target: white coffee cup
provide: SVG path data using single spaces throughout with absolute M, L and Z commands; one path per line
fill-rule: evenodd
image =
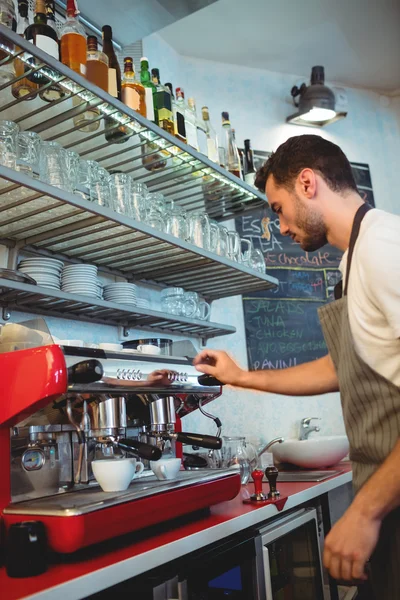
M 140 350 L 138 351 L 146 354 L 159 355 L 161 354 L 161 349 L 157 346 L 149 344 L 141 344 L 137 346 L 137 350 Z
M 101 343 L 98 345 L 100 349 L 108 350 L 113 351 L 121 351 L 123 348 L 122 344 L 112 343 Z
M 123 458 L 119 459 L 116 458 L 112 459 L 103 459 L 91 461 L 94 476 L 104 492 L 113 492 L 126 490 L 133 479 L 143 472 L 144 464 L 134 458 Z
M 167 459 L 161 459 L 157 461 L 150 461 L 150 467 L 153 471 L 156 476 L 159 480 L 171 480 L 176 478 L 180 469 L 181 465 L 181 458 L 169 458 Z

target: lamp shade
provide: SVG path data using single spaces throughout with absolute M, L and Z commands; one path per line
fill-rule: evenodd
M 335 109 L 335 96 L 332 90 L 325 85 L 324 67 L 320 66 L 312 67 L 310 85 L 307 87 L 304 83 L 300 88 L 294 87 L 291 92 L 296 106 L 298 107 L 298 112 L 288 117 L 286 121 L 293 124 L 320 127 L 332 123 L 337 120 L 346 116 L 347 112 L 340 112 Z M 294 99 L 299 97 L 298 104 Z

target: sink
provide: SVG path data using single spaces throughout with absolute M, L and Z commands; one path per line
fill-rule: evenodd
M 274 456 L 275 460 L 280 462 L 289 463 L 306 468 L 322 468 L 332 466 L 336 464 L 346 456 L 349 450 L 348 438 L 344 435 L 342 436 L 330 436 L 312 437 L 306 440 L 289 439 L 281 443 L 274 444 L 270 449 Z

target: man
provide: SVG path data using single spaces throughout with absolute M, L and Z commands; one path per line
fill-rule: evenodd
M 353 466 L 353 480 L 356 493 L 354 501 L 327 536 L 324 553 L 324 564 L 335 579 L 369 581 L 360 587 L 360 594 L 372 599 L 397 600 L 400 596 L 400 415 L 400 217 L 375 209 L 371 211 L 358 194 L 349 162 L 338 146 L 316 135 L 304 135 L 291 138 L 280 146 L 257 173 L 256 186 L 266 193 L 272 209 L 279 217 L 281 234 L 291 236 L 305 251 L 316 251 L 328 242 L 344 252 L 340 267 L 343 275 L 343 297 L 319 309 L 319 315 L 329 353 L 318 360 L 282 370 L 244 371 L 224 352 L 204 349 L 194 360 L 198 370 L 216 377 L 225 383 L 244 388 L 297 396 L 327 393 L 340 390 L 345 425 L 350 444 L 350 456 Z

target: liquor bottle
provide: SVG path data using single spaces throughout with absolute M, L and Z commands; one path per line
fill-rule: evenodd
M 210 120 L 208 107 L 202 107 L 202 111 L 203 127 L 206 133 L 207 143 L 207 155 L 210 160 L 217 163 L 219 162 L 218 149 L 218 145 L 217 136 L 215 131 L 211 124 Z
M 20 79 L 12 84 L 12 95 L 17 99 L 22 98 L 29 100 L 34 99 L 37 95 L 38 84 L 31 81 L 26 77 Z M 28 16 L 28 0 L 18 0 L 18 8 L 19 16 L 17 26 L 17 33 L 23 37 L 26 29 L 29 25 Z M 14 59 L 14 67 L 15 75 L 17 78 L 24 74 L 25 70 L 25 63 L 19 58 Z M 15 51 L 19 52 L 21 48 L 17 47 Z
M 224 167 L 233 174 L 240 178 L 241 176 L 241 168 L 239 155 L 232 130 L 228 112 L 222 112 L 222 127 L 219 150 L 219 155 L 220 165 Z
M 181 88 L 176 88 L 176 99 L 174 96 L 173 91 L 173 87 L 171 83 L 166 83 L 166 86 L 170 89 L 171 93 L 172 103 L 173 118 L 174 124 L 174 135 L 182 142 L 186 143 L 185 112 L 185 107 L 183 91 Z
M 15 76 L 14 72 L 13 57 L 14 44 L 8 39 L 4 35 L 0 34 L 0 60 L 2 63 L 0 67 L 0 85 L 10 82 Z M 15 12 L 15 8 L 13 0 L 0 0 L 0 24 L 15 32 L 17 28 L 17 21 Z
M 151 70 L 153 84 L 156 85 L 156 103 L 158 115 L 158 125 L 163 129 L 172 135 L 174 135 L 174 127 L 172 107 L 172 100 L 170 91 L 168 87 L 164 86 L 160 83 L 160 76 L 158 67 Z
M 195 105 L 195 102 L 193 98 L 189 98 L 187 104 L 185 108 L 185 126 L 186 130 L 187 144 L 191 146 L 198 151 L 199 147 L 197 129 L 197 117 Z
M 86 34 L 83 26 L 79 23 L 78 16 L 79 12 L 76 0 L 67 0 L 67 18 L 60 32 L 61 48 L 61 62 L 80 75 L 86 76 L 87 49 L 86 48 Z
M 87 80 L 104 90 L 108 92 L 108 58 L 103 52 L 98 49 L 98 39 L 94 36 L 88 36 L 87 41 L 87 49 L 86 76 Z M 86 111 L 74 117 L 74 124 L 80 127 L 80 131 L 89 132 L 96 131 L 100 125 L 100 120 L 97 118 L 101 115 L 99 108 L 93 107 L 89 105 Z
M 135 79 L 135 69 L 132 57 L 126 57 L 124 60 L 124 72 L 122 80 L 122 102 L 140 114 L 145 118 L 147 115 L 146 106 L 145 89 L 143 85 Z
M 238 154 L 239 160 L 239 175 L 236 175 L 241 179 L 243 179 L 243 155 L 242 151 L 238 149 L 236 141 L 236 133 L 234 128 L 232 128 L 232 138 L 234 146 L 236 149 Z
M 43 90 L 39 94 L 40 98 L 45 101 L 50 102 L 57 100 L 66 95 L 62 87 L 54 81 L 50 86 Z M 55 18 L 55 5 L 54 0 L 45 0 L 46 15 L 47 19 L 47 23 L 55 32 L 58 39 L 58 35 Z M 53 71 L 53 77 L 57 79 L 57 73 Z
M 107 56 L 109 61 L 108 78 L 108 93 L 115 98 L 122 100 L 121 89 L 121 70 L 114 48 L 112 41 L 112 29 L 108 24 L 102 27 L 103 51 Z M 132 133 L 132 131 L 112 118 L 113 117 L 105 118 L 105 137 L 108 142 L 113 143 L 123 143 L 127 141 Z
M 146 111 L 147 115 L 147 119 L 153 122 L 157 123 L 156 96 L 156 85 L 152 82 L 151 77 L 149 70 L 149 65 L 147 57 L 141 57 L 141 64 L 140 79 L 141 83 L 145 89 Z
M 29 25 L 25 32 L 25 38 L 32 43 L 38 48 L 42 50 L 57 60 L 59 59 L 59 46 L 58 37 L 54 29 L 47 24 L 45 0 L 36 0 L 34 23 Z M 40 85 L 48 83 L 49 79 L 39 71 L 37 71 L 28 75 L 28 79 Z M 35 60 L 33 57 L 31 64 L 35 64 Z M 37 64 L 41 64 L 39 60 Z
M 244 179 L 249 185 L 254 186 L 256 171 L 254 167 L 254 163 L 253 150 L 251 149 L 250 140 L 246 139 L 244 142 L 243 170 Z

